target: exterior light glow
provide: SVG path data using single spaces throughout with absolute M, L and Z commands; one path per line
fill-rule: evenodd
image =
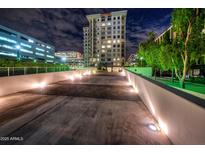
M 163 130 L 166 135 L 168 135 L 168 128 L 166 124 L 159 118 L 159 120 L 158 120 L 160 128 Z
M 83 73 L 84 76 L 91 75 L 91 71 L 87 71 Z
M 46 87 L 47 85 L 47 83 L 45 82 L 39 82 L 41 83 L 37 83 L 33 85 L 33 88 L 41 88 L 42 89 Z
M 91 71 L 94 73 L 92 74 L 96 74 L 96 70 Z
M 124 70 L 121 72 L 121 76 L 125 76 L 126 75 Z
M 130 92 L 132 93 L 136 92 L 132 89 L 130 89 Z
M 20 49 L 22 47 L 20 45 L 16 45 L 15 47 L 16 49 Z
M 62 57 L 61 59 L 64 63 L 66 61 L 66 57 Z
M 74 81 L 74 79 L 75 79 L 73 75 L 72 75 L 68 77 L 69 80 Z
M 39 88 L 45 88 L 46 87 L 46 83 L 45 82 L 41 82 L 40 84 L 39 82 Z
M 134 85 L 133 88 L 134 88 L 136 93 L 140 93 L 139 92 L 138 88 Z
M 82 79 L 82 75 L 80 74 L 76 74 L 75 77 L 81 79 Z

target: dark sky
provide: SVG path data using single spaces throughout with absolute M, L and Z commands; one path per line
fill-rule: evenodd
M 11 28 L 15 30 L 31 36 L 47 43 L 54 45 L 56 48 L 56 50 L 74 50 L 83 51 L 83 32 L 82 28 L 87 24 L 86 15 L 96 13 L 104 13 L 112 11 L 124 10 L 128 10 L 127 19 L 127 56 L 131 53 L 135 53 L 139 42 L 145 40 L 148 32 L 153 31 L 158 34 L 159 34 L 170 25 L 170 22 L 172 9 L 125 9 L 127 8 L 119 9 L 99 9 L 94 9 L 0 9 L 0 24 L 7 27 Z

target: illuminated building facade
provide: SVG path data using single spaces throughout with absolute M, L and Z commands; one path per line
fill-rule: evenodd
M 83 66 L 83 56 L 80 52 L 76 51 L 57 51 L 55 54 L 56 59 L 58 58 L 60 61 L 57 63 L 66 63 L 70 65 L 81 66 Z
M 41 41 L 31 37 L 15 31 L 6 27 L 0 25 L 0 57 L 8 58 L 12 58 L 22 60 L 45 61 L 43 62 L 53 63 L 55 58 L 54 56 L 55 50 L 56 49 L 52 46 Z
M 84 34 L 84 60 L 86 65 L 91 66 L 122 66 L 124 63 L 126 51 L 126 20 L 127 12 L 126 10 L 124 11 L 118 11 L 109 13 L 88 15 L 86 16 L 89 24 L 88 26 L 83 28 Z

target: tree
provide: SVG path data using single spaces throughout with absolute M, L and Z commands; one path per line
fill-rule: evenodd
M 154 72 L 154 76 L 156 77 L 156 72 L 157 68 L 160 68 L 159 57 L 159 45 L 154 42 L 155 36 L 154 32 L 149 32 L 148 35 L 148 39 L 144 42 L 141 43 L 139 47 L 138 56 L 139 58 L 143 58 L 146 61 L 147 65 L 151 66 L 153 68 Z
M 204 10 L 202 9 L 175 9 L 172 15 L 172 21 L 173 29 L 176 35 L 176 36 L 173 42 L 173 48 L 175 51 L 174 57 L 179 56 L 182 62 L 182 66 L 178 65 L 176 61 L 173 60 L 174 67 L 176 76 L 177 76 L 180 82 L 181 87 L 185 89 L 185 81 L 186 75 L 189 67 L 191 56 L 192 56 L 195 60 L 198 55 L 199 51 L 197 50 L 193 51 L 193 47 L 198 45 L 197 39 L 198 39 L 201 34 L 202 29 L 200 25 L 203 23 L 204 25 Z M 196 32 L 194 35 L 193 31 Z

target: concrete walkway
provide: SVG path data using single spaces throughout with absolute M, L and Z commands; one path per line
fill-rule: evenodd
M 72 81 L 68 80 L 49 85 L 44 89 L 35 89 L 3 97 L 0 97 L 0 136 L 4 136 L 6 138 L 0 140 L 0 144 L 170 144 L 170 143 L 166 135 L 162 132 L 158 131 L 156 132 L 148 129 L 147 125 L 151 123 L 155 123 L 154 119 L 141 100 L 128 83 L 125 77 L 118 74 L 104 73 L 98 73 L 98 74 L 85 77 L 82 79 Z

